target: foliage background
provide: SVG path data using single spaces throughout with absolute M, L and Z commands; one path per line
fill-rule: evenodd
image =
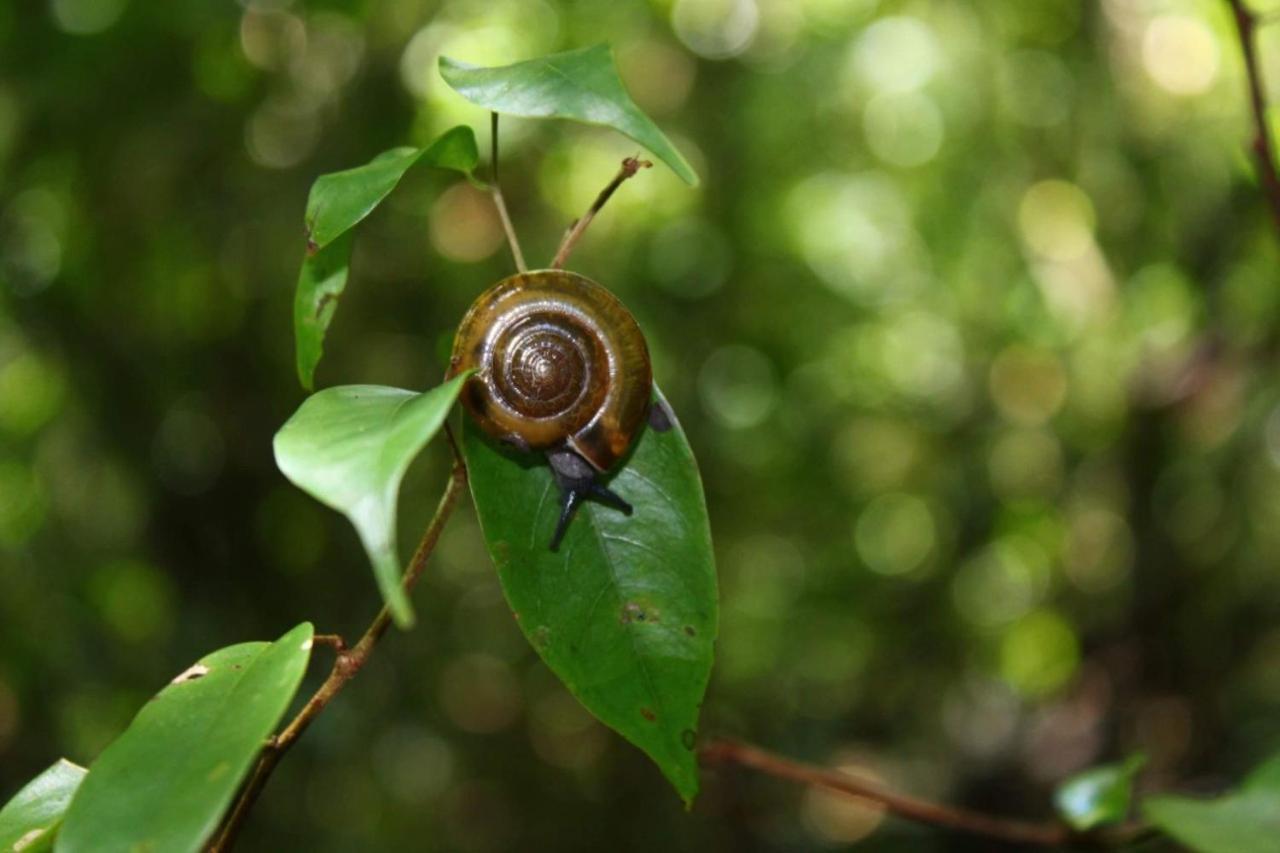
M 1215 0 L 985 0 L 981 3 L 814 0 L 259 2 L 53 0 L 0 7 L 0 800 L 60 754 L 88 764 L 154 690 L 206 651 L 313 619 L 321 630 L 355 634 L 378 606 L 363 555 L 348 524 L 289 486 L 273 467 L 269 438 L 302 399 L 292 368 L 290 313 L 307 188 L 314 177 L 468 121 L 484 136 L 486 116 L 444 88 L 434 69 L 439 53 L 489 64 L 610 40 L 635 98 L 675 137 L 704 178 L 694 191 L 658 167 L 626 185 L 595 225 L 572 266 L 618 291 L 646 328 L 660 381 L 686 425 L 703 469 L 720 564 L 724 619 L 703 731 L 741 735 L 796 757 L 858 767 L 913 792 L 1010 814 L 1046 814 L 1051 784 L 1088 763 L 1145 751 L 1147 786 L 1214 790 L 1280 742 L 1280 389 L 1274 369 L 1280 308 L 1276 237 L 1251 174 L 1242 69 L 1226 4 Z M 283 765 L 245 835 L 243 849 L 815 849 L 865 838 L 865 849 L 992 849 L 894 823 L 847 804 L 754 778 L 713 778 L 691 817 L 643 757 L 587 719 L 527 649 L 505 607 L 469 511 L 456 517 L 417 597 L 423 627 L 392 640 Z M 511 269 L 488 199 L 448 175 L 416 172 L 359 234 L 350 288 L 317 379 L 429 388 L 441 376 L 453 326 L 473 296 Z M 618 136 L 563 124 L 504 121 L 504 185 L 528 254 L 542 259 L 633 147 Z M 427 518 L 448 462 L 436 447 L 407 480 L 402 542 Z M 1280 35 L 1264 29 L 1263 56 L 1280 82 Z

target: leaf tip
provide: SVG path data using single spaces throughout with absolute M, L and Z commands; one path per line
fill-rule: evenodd
M 472 69 L 474 66 L 446 56 L 442 55 L 438 59 L 437 65 L 440 75 L 450 87 L 456 89 L 456 73 Z
M 314 365 L 305 365 L 300 358 L 297 368 L 297 374 L 301 386 L 306 392 L 311 393 L 314 391 Z
M 397 628 L 404 630 L 411 630 L 416 624 L 416 616 L 411 606 L 407 600 L 400 601 L 392 600 L 388 605 L 394 622 Z

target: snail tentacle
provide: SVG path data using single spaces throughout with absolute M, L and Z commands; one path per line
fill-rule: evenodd
M 600 474 L 572 450 L 562 449 L 547 452 L 548 463 L 561 494 L 561 510 L 550 545 L 551 551 L 557 551 L 568 526 L 581 503 L 590 497 L 629 516 L 634 511 L 630 504 L 600 481 Z

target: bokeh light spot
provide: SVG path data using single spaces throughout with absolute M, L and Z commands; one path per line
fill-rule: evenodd
M 465 181 L 460 181 L 443 192 L 433 205 L 429 223 L 429 233 L 432 244 L 445 258 L 462 263 L 476 262 L 491 256 L 504 242 L 503 232 L 491 197 Z
M 1160 87 L 1173 94 L 1187 96 L 1202 94 L 1210 89 L 1218 75 L 1219 63 L 1219 50 L 1214 35 L 1202 20 L 1184 15 L 1170 14 L 1156 17 L 1147 25 L 1142 42 L 1143 65 L 1149 75 Z
M 853 68 L 859 81 L 872 90 L 884 93 L 903 93 L 919 89 L 929 82 L 941 65 L 941 53 L 935 36 L 926 24 L 914 17 L 898 16 L 878 19 L 864 29 L 854 44 L 852 59 Z
M 66 381 L 61 369 L 49 360 L 25 350 L 0 366 L 0 428 L 14 435 L 23 436 L 36 432 L 58 413 L 63 405 L 66 394 Z
M 1060 361 L 1053 353 L 1021 345 L 1012 345 L 999 353 L 991 365 L 988 384 L 992 398 L 1002 413 L 1010 420 L 1021 425 L 1033 426 L 1042 424 L 1054 415 L 1062 405 L 1067 396 L 1067 380 L 1065 371 Z
M 1055 493 L 1061 484 L 1063 464 L 1061 444 L 1052 433 L 1040 429 L 1020 429 L 1006 431 L 993 443 L 988 464 L 993 489 L 1000 496 L 1011 500 L 1048 497 Z
M 760 351 L 744 345 L 730 345 L 713 352 L 704 363 L 698 375 L 698 386 L 702 402 L 708 414 L 723 426 L 733 429 L 746 429 L 761 423 L 771 412 L 776 404 L 778 393 L 775 369 L 771 361 Z
M 440 677 L 439 696 L 442 707 L 454 724 L 464 731 L 481 734 L 492 734 L 508 728 L 515 723 L 521 713 L 523 701 L 521 689 L 508 665 L 493 656 L 481 654 L 469 654 L 450 662 Z
M 1084 255 L 1093 245 L 1093 232 L 1096 220 L 1093 207 L 1087 195 L 1077 185 L 1061 180 L 1047 180 L 1032 185 L 1025 193 L 1019 206 L 1018 220 L 1023 239 L 1034 252 L 1047 259 L 1057 261 L 1069 261 Z
M 749 47 L 759 27 L 760 15 L 756 0 L 677 0 L 671 12 L 672 26 L 679 39 L 695 53 L 708 59 L 726 59 L 740 54 Z
M 927 503 L 915 495 L 896 493 L 878 497 L 863 510 L 856 523 L 854 537 L 859 556 L 870 569 L 883 575 L 905 575 L 921 567 L 934 548 L 936 541 L 936 530 L 934 520 Z
M 102 32 L 110 28 L 122 15 L 127 5 L 127 0 L 51 0 L 50 6 L 55 23 L 65 32 L 77 35 L 90 35 Z
M 952 581 L 953 600 L 960 614 L 978 628 L 993 628 L 1008 624 L 1022 616 L 1038 603 L 1047 590 L 1049 579 L 1049 560 L 1040 545 L 1025 537 L 1008 536 L 994 543 L 961 566 Z
M 900 94 L 882 94 L 871 99 L 864 108 L 863 129 L 869 147 L 876 156 L 890 164 L 906 167 L 920 166 L 932 160 L 943 146 L 944 130 L 942 114 L 932 100 L 924 94 L 912 92 Z
M 0 459 L 0 547 L 15 547 L 27 541 L 43 524 L 47 509 L 47 500 L 44 488 L 31 469 L 17 461 Z
M 813 835 L 826 844 L 833 845 L 843 845 L 852 844 L 871 835 L 884 820 L 884 809 L 876 804 L 815 787 L 805 791 L 802 807 L 804 824 Z M 875 786 L 885 786 L 884 780 L 861 764 L 846 761 L 830 763 L 833 768 Z
M 115 635 L 126 642 L 140 644 L 165 640 L 172 632 L 176 616 L 176 594 L 168 577 L 156 567 L 140 560 L 127 559 L 112 561 L 98 568 L 91 577 L 89 584 L 90 596 L 102 620 Z
M 1049 610 L 1040 610 L 1027 615 L 1012 626 L 1003 638 L 1000 649 L 1000 671 L 1003 678 L 1018 691 L 1029 696 L 1040 696 L 1053 692 L 1067 683 L 1075 673 L 1080 659 L 1079 641 L 1073 628 L 1060 616 Z

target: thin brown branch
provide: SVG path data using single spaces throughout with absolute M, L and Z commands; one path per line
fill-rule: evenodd
M 1245 0 L 1227 0 L 1235 19 L 1247 75 L 1250 103 L 1253 118 L 1254 132 L 1252 147 L 1257 160 L 1262 188 L 1278 228 L 1280 228 L 1280 176 L 1277 172 L 1276 153 L 1268 127 L 1267 109 L 1262 70 L 1258 55 L 1256 35 L 1260 20 L 1259 16 L 1246 5 Z
M 339 652 L 344 652 L 348 648 L 343 637 L 336 634 L 315 634 L 313 637 L 313 645 L 329 647 Z
M 1115 846 L 1132 840 L 1145 829 L 1137 824 L 1117 827 L 1105 832 L 1078 833 L 1058 822 L 1033 823 L 1003 818 L 915 798 L 841 772 L 795 761 L 740 742 L 721 739 L 709 742 L 700 749 L 700 761 L 705 766 L 737 766 L 749 768 L 778 778 L 843 794 L 879 807 L 902 819 L 1012 843 L 1049 847 L 1061 846 L 1069 843 L 1102 847 Z
M 212 853 L 223 853 L 231 848 L 248 815 L 280 760 L 323 710 L 365 665 L 379 640 L 386 632 L 392 621 L 389 609 L 384 606 L 365 631 L 355 646 L 349 649 L 334 635 L 318 635 L 315 639 L 337 647 L 338 653 L 330 674 L 281 733 L 271 739 L 261 754 L 249 780 L 242 789 L 220 832 L 207 848 Z M 453 451 L 454 465 L 444 493 L 402 578 L 402 586 L 407 594 L 415 587 L 466 484 L 466 469 L 452 435 L 448 433 L 449 443 Z
M 564 237 L 550 265 L 552 269 L 562 268 L 589 225 L 620 185 L 637 173 L 640 169 L 652 167 L 652 162 L 634 157 L 624 159 L 618 173 L 600 193 L 584 216 L 576 221 Z
M 499 156 L 498 135 L 499 113 L 491 112 L 491 175 L 490 190 L 505 235 L 518 271 L 522 273 L 527 272 L 525 260 L 501 190 L 499 178 Z

